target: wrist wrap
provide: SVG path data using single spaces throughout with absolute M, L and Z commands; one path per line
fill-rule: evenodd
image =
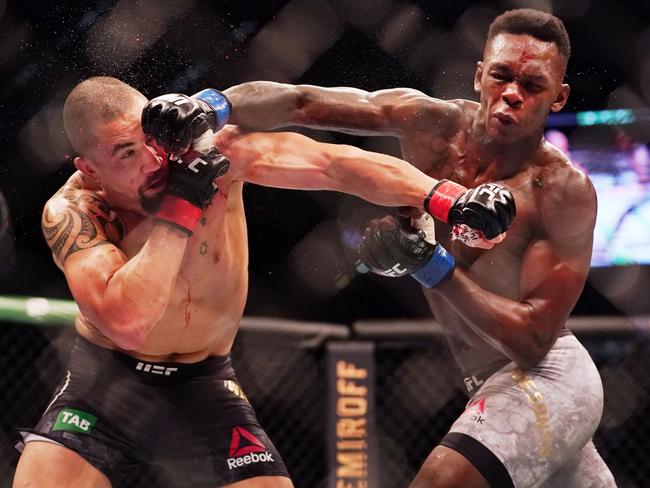
M 155 219 L 170 223 L 187 233 L 191 236 L 201 217 L 202 211 L 200 208 L 181 198 L 173 195 L 165 195 L 158 210 L 154 216 Z
M 215 132 L 222 128 L 227 122 L 232 110 L 232 105 L 228 98 L 220 92 L 214 89 L 205 89 L 195 94 L 191 97 L 201 100 L 209 105 L 215 113 L 216 119 L 216 125 Z
M 424 210 L 439 220 L 448 223 L 449 212 L 454 203 L 460 195 L 467 191 L 467 188 L 449 180 L 443 179 L 438 182 L 432 189 L 426 197 L 424 201 Z
M 455 268 L 455 258 L 443 248 L 440 244 L 436 244 L 432 257 L 423 267 L 411 274 L 411 276 L 427 288 L 434 288 L 450 278 Z

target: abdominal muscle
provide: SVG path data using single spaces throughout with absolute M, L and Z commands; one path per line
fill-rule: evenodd
M 138 350 L 125 352 L 130 355 L 148 361 L 169 361 L 190 363 L 202 360 L 211 355 L 225 355 L 229 353 L 238 329 L 246 300 L 248 284 L 248 256 L 246 228 L 240 184 L 232 184 L 228 197 L 218 193 L 211 206 L 204 212 L 205 225 L 199 225 L 188 243 L 183 262 L 168 306 L 161 319 L 154 327 Z M 98 327 L 91 323 L 80 312 L 75 325 L 78 333 L 92 342 L 111 349 L 119 349 Z M 151 221 L 142 221 L 119 245 L 130 258 L 142 248 L 152 225 Z

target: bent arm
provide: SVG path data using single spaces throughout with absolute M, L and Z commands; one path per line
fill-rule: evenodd
M 134 350 L 140 347 L 149 333 L 162 317 L 167 307 L 188 240 L 187 234 L 171 226 L 161 223 L 155 223 L 148 239 L 140 251 L 129 260 L 112 242 L 117 242 L 123 237 L 124 227 L 119 219 L 100 198 L 86 192 L 74 191 L 53 199 L 46 205 L 42 220 L 43 232 L 56 260 L 63 268 L 70 289 L 84 317 L 118 347 L 127 350 Z
M 519 301 L 510 299 L 481 287 L 462 270 L 456 269 L 451 279 L 436 289 L 425 289 L 425 294 L 439 294 L 445 299 L 474 331 L 488 343 L 508 357 L 523 369 L 529 369 L 538 364 L 549 351 L 576 302 L 584 284 L 585 273 L 576 270 L 566 263 L 557 261 L 551 270 L 547 272 L 541 285 Z
M 426 195 L 438 181 L 428 176 L 403 160 L 388 155 L 370 152 L 352 146 L 320 143 L 297 133 L 254 133 L 240 134 L 236 128 L 231 127 L 220 133 L 221 137 L 217 141 L 217 147 L 232 162 L 231 170 L 225 177 L 280 188 L 314 190 L 332 190 L 352 194 L 376 204 L 387 206 L 410 206 L 422 208 Z M 229 130 L 233 137 L 225 136 Z
M 389 89 L 371 92 L 349 87 L 327 88 L 309 85 L 293 85 L 263 81 L 247 82 L 230 88 L 223 92 L 230 100 L 233 107 L 230 122 L 250 130 L 262 130 L 294 125 L 323 129 L 335 130 L 358 135 L 387 135 L 400 136 L 412 125 L 432 110 L 441 112 L 437 115 L 444 116 L 444 103 L 431 98 L 416 90 L 404 88 Z
M 480 286 L 463 270 L 457 268 L 449 281 L 432 290 L 425 289 L 425 295 L 437 295 L 442 297 L 465 321 L 483 339 L 523 368 L 528 369 L 539 363 L 549 351 L 578 299 L 583 288 L 589 269 L 596 211 L 595 194 L 591 184 L 574 184 L 574 191 L 566 198 L 551 197 L 554 201 L 549 204 L 542 204 L 541 213 L 547 219 L 545 236 L 530 243 L 522 258 L 519 281 L 520 297 L 510 299 Z

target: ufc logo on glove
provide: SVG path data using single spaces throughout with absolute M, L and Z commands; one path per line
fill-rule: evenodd
M 197 166 L 200 164 L 205 165 L 209 164 L 208 163 L 208 162 L 200 158 L 196 158 L 198 159 L 194 159 L 190 164 L 189 162 L 188 168 L 195 173 L 199 173 L 199 170 Z
M 484 196 L 487 195 L 489 199 L 494 199 L 500 196 L 502 192 L 503 188 L 499 185 L 491 183 L 486 184 L 482 185 L 478 195 Z
M 400 263 L 397 263 L 394 265 L 389 269 L 384 271 L 384 275 L 391 277 L 397 277 L 402 276 L 408 272 L 408 269 L 404 268 Z

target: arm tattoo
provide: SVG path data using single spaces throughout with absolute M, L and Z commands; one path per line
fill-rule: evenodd
M 45 208 L 42 220 L 42 231 L 54 255 L 63 262 L 69 256 L 77 251 L 101 245 L 119 242 L 123 238 L 125 227 L 120 217 L 108 207 L 105 201 L 95 195 L 84 191 L 72 190 L 62 192 L 56 200 L 56 204 L 48 204 Z M 61 206 L 61 198 L 66 200 Z

